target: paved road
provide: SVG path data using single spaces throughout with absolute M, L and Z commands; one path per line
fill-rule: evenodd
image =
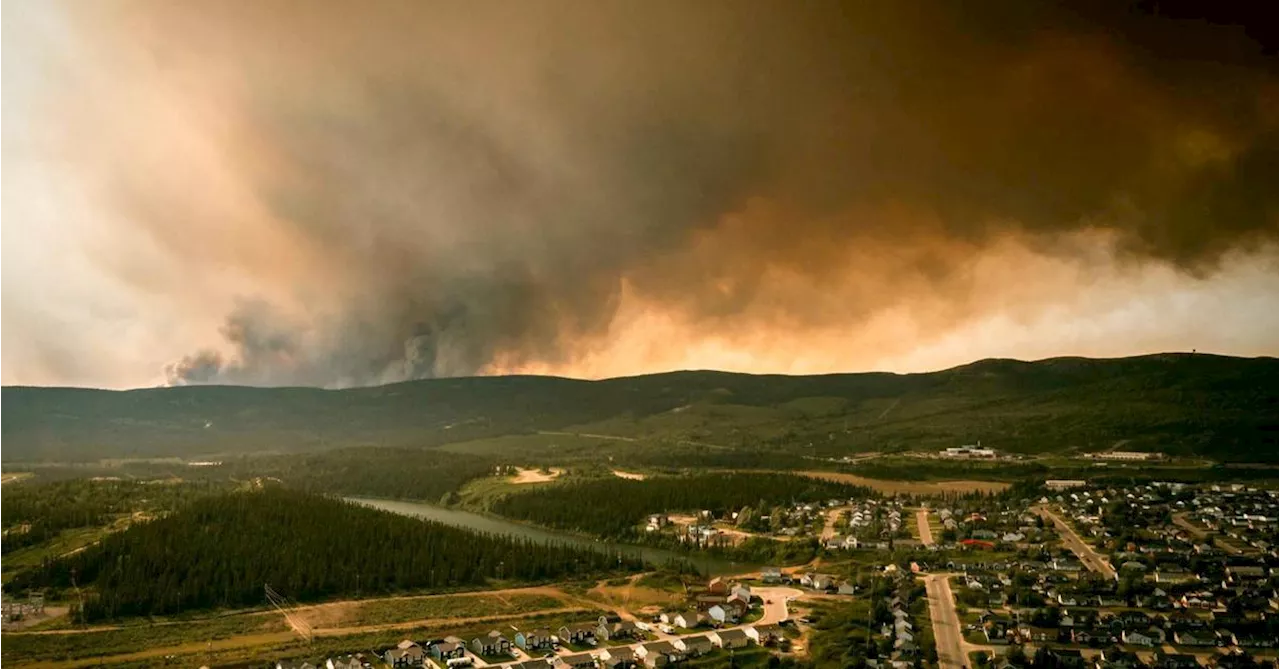
M 939 669 L 959 669 L 968 665 L 963 645 L 963 633 L 960 620 L 956 611 L 948 577 L 943 574 L 932 574 L 925 577 L 926 592 L 938 656 Z
M 922 544 L 926 546 L 933 545 L 934 541 L 929 523 L 928 512 L 928 507 L 922 507 L 917 511 L 916 518 L 917 532 Z
M 1053 522 L 1059 533 L 1065 546 L 1077 555 L 1088 569 L 1102 574 L 1113 580 L 1116 576 L 1116 571 L 1106 559 L 1098 553 L 1088 544 L 1058 515 L 1044 507 L 1036 507 L 1039 514 Z

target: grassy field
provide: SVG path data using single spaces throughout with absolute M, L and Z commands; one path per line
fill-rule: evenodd
M 119 629 L 48 634 L 3 634 L 2 660 L 17 665 L 34 660 L 98 664 L 91 659 L 109 656 L 140 655 L 134 658 L 121 657 L 120 662 L 137 662 L 142 667 L 169 653 L 190 659 L 182 664 L 213 659 L 228 661 L 255 659 L 290 650 L 306 652 L 302 643 L 276 612 L 265 612 L 155 625 L 139 620 Z M 558 625 L 563 621 L 575 622 L 590 619 L 591 611 L 577 609 L 556 598 L 544 595 L 516 593 L 438 596 L 330 604 L 304 608 L 299 612 L 302 618 L 314 625 L 317 633 L 313 648 L 331 647 L 334 653 L 386 647 L 428 629 L 469 638 L 496 628 L 523 624 L 519 618 L 513 622 L 510 616 L 524 614 L 541 625 Z M 355 630 L 380 625 L 394 625 L 395 629 L 361 632 Z M 442 624 L 445 620 L 476 619 L 472 624 Z M 567 608 L 572 610 L 540 615 L 538 611 Z M 480 622 L 493 617 L 493 623 Z
M 806 476 L 856 485 L 869 487 L 881 493 L 891 495 L 896 494 L 916 496 L 928 496 L 948 494 L 977 492 L 994 493 L 1002 491 L 1010 487 L 1010 483 L 995 481 L 969 481 L 965 480 L 949 481 L 905 481 L 875 479 L 847 473 L 815 471 L 798 472 Z
M 564 601 L 548 595 L 515 593 L 499 595 L 489 594 L 438 596 L 376 600 L 359 603 L 335 623 L 344 626 L 363 626 L 419 620 L 462 618 L 475 618 L 507 614 L 529 613 L 567 607 Z
M 6 582 L 12 574 L 26 568 L 40 565 L 45 560 L 59 557 L 86 547 L 95 543 L 108 534 L 124 527 L 115 524 L 105 527 L 88 527 L 65 530 L 52 540 L 17 550 L 4 557 L 3 564 L 3 578 Z

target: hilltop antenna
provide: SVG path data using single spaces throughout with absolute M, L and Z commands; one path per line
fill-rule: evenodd
M 296 605 L 273 589 L 269 584 L 264 584 L 264 591 L 267 598 L 274 608 L 281 613 L 292 630 L 309 643 L 313 641 L 313 631 L 311 625 L 296 614 Z

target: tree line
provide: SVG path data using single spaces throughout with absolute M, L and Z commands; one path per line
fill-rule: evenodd
M 162 511 L 178 507 L 192 500 L 226 490 L 228 485 L 222 482 L 182 482 L 73 479 L 43 483 L 27 482 L 5 485 L 0 491 L 0 523 L 5 531 L 0 551 L 5 554 L 53 539 L 65 530 L 108 525 L 117 517 L 137 511 Z
M 78 586 L 86 595 L 78 618 L 91 621 L 123 616 L 171 614 L 198 608 L 255 606 L 264 603 L 264 583 L 300 602 L 342 596 L 426 589 L 451 589 L 482 586 L 491 578 L 527 582 L 637 570 L 642 566 L 636 558 L 559 544 L 541 544 L 513 538 L 485 535 L 364 507 L 331 498 L 280 488 L 269 488 L 264 491 L 231 493 L 199 500 L 168 516 L 110 536 L 87 550 L 19 574 L 4 588 L 11 593 L 39 587 L 63 591 Z
M 838 498 L 842 499 L 870 497 L 875 494 L 868 488 L 794 475 L 770 473 L 715 473 L 677 477 L 655 477 L 640 481 L 615 477 L 546 487 L 507 496 L 496 503 L 492 509 L 500 515 L 548 526 L 579 531 L 610 538 L 629 538 L 645 534 L 639 525 L 648 514 L 707 510 L 720 517 L 752 504 L 760 508 Z

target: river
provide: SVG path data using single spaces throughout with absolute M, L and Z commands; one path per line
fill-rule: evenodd
M 349 497 L 345 500 L 374 508 L 433 521 L 448 525 L 490 534 L 512 536 L 542 542 L 553 542 L 612 552 L 621 552 L 627 555 L 638 555 L 647 563 L 660 566 L 673 559 L 692 563 L 701 571 L 713 575 L 738 573 L 755 570 L 758 566 L 699 556 L 691 556 L 659 548 L 611 543 L 533 526 L 504 520 L 500 518 L 418 502 Z

